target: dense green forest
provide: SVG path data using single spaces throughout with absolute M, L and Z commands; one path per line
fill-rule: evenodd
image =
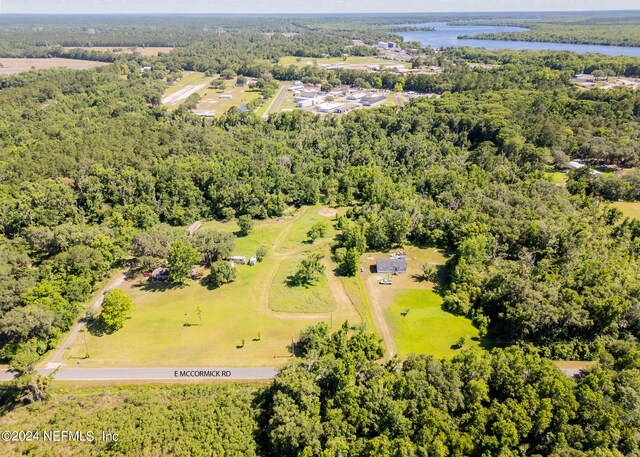
M 326 324 L 318 324 L 301 334 L 296 344 L 296 358 L 292 359 L 269 385 L 223 385 L 78 388 L 71 390 L 57 388 L 47 402 L 5 411 L 0 426 L 24 430 L 70 429 L 118 434 L 119 441 L 78 442 L 64 445 L 66 455 L 155 455 L 198 456 L 223 455 L 264 456 L 412 456 L 555 455 L 600 456 L 636 455 L 639 449 L 640 413 L 640 372 L 636 369 L 613 370 L 606 365 L 591 369 L 575 380 L 566 376 L 531 347 L 495 349 L 488 353 L 466 351 L 449 361 L 439 361 L 421 354 L 402 361 L 395 358 L 383 365 L 376 362 L 383 350 L 376 336 L 346 325 L 331 335 Z M 61 443 L 39 442 L 4 444 L 9 452 L 41 456 L 59 450 Z

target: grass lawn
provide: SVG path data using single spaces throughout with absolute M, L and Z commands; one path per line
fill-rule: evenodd
M 302 313 L 321 312 L 332 312 L 336 310 L 336 306 L 328 284 L 326 273 L 332 274 L 326 271 L 315 284 L 308 286 L 288 286 L 288 276 L 295 274 L 298 264 L 302 257 L 288 259 L 282 262 L 279 267 L 270 288 L 269 295 L 269 306 L 273 311 L 284 312 L 298 312 Z
M 610 204 L 616 208 L 620 210 L 624 215 L 624 216 L 635 219 L 640 220 L 640 202 L 614 202 Z
M 460 337 L 466 337 L 464 348 L 480 345 L 477 340 L 474 341 L 470 339 L 478 336 L 478 331 L 468 319 L 448 313 L 441 308 L 442 298 L 431 290 L 406 290 L 398 291 L 394 303 L 388 310 L 388 318 L 394 331 L 399 355 L 405 356 L 411 353 L 420 353 L 429 354 L 439 357 L 449 357 L 454 355 L 457 351 L 452 347 Z M 405 310 L 410 310 L 404 316 Z
M 370 331 L 375 331 L 372 315 L 360 276 L 356 276 L 354 277 L 341 277 L 342 284 L 349 298 L 358 312 L 363 322 L 366 323 Z
M 246 87 L 235 87 L 236 79 L 226 81 L 226 87 L 224 90 L 212 89 L 207 88 L 202 94 L 202 97 L 197 106 L 197 110 L 206 111 L 212 111 L 217 115 L 221 115 L 233 107 L 240 107 L 260 97 L 260 91 Z M 232 99 L 222 99 L 219 97 L 223 94 L 231 95 Z
M 568 177 L 567 173 L 561 172 L 547 172 L 546 174 L 545 172 L 545 177 L 552 183 L 558 185 L 566 184 L 567 180 L 568 182 Z
M 336 211 L 322 206 L 301 208 L 294 214 L 274 220 L 257 222 L 249 236 L 238 238 L 234 255 L 251 256 L 259 246 L 267 247 L 267 255 L 263 261 L 255 266 L 237 265 L 237 280 L 212 291 L 195 280 L 182 287 L 172 287 L 139 279 L 126 282 L 120 287 L 131 295 L 135 308 L 131 317 L 119 331 L 109 335 L 95 335 L 87 332 L 77 338 L 63 361 L 66 365 L 82 367 L 125 367 L 202 366 L 223 367 L 254 366 L 274 367 L 283 364 L 289 357 L 287 346 L 299 333 L 311 325 L 323 320 L 336 328 L 345 320 L 360 322 L 359 313 L 352 307 L 341 307 L 331 314 L 275 313 L 269 308 L 269 292 L 282 263 L 298 258 L 311 246 L 302 243 L 306 238 L 306 233 L 316 221 L 324 221 L 329 227 Z M 236 223 L 206 222 L 204 226 L 232 232 L 239 230 Z M 317 249 L 328 250 L 331 238 L 316 241 Z M 85 335 L 90 358 L 83 360 Z

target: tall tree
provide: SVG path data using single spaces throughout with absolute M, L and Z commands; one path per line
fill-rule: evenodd
M 191 270 L 196 263 L 201 260 L 202 256 L 198 251 L 189 244 L 181 241 L 173 242 L 169 250 L 168 263 L 168 267 L 170 271 L 171 280 L 176 283 L 184 283 L 189 279 Z

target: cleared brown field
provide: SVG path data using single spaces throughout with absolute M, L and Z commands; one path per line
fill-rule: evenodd
M 132 54 L 134 51 L 144 56 L 158 56 L 159 53 L 167 53 L 174 49 L 173 47 L 139 47 L 135 48 L 127 47 L 101 46 L 96 46 L 94 47 L 65 47 L 64 49 L 70 50 L 71 49 L 80 49 L 103 52 L 110 52 L 116 54 Z
M 57 58 L 0 58 L 0 75 L 8 75 L 22 73 L 27 71 L 63 67 L 73 69 L 90 69 L 107 65 L 109 63 L 84 60 Z

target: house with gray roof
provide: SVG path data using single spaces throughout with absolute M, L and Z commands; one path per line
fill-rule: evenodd
M 405 273 L 407 270 L 407 258 L 396 258 L 394 259 L 376 259 L 376 269 L 377 273 L 390 273 L 388 274 Z

